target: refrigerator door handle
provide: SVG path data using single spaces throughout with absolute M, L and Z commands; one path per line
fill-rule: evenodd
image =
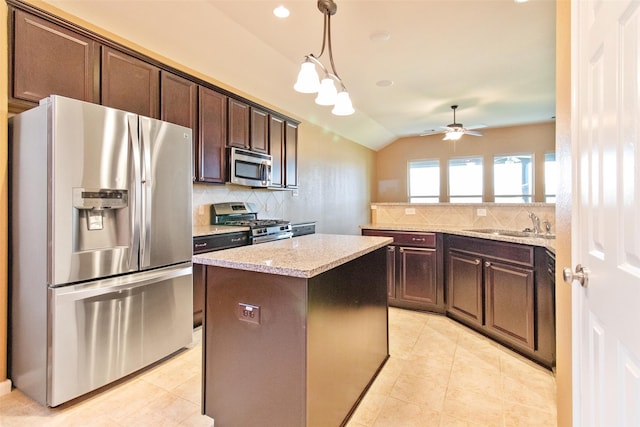
M 137 116 L 128 116 L 128 129 L 131 153 L 133 176 L 133 183 L 130 184 L 132 196 L 131 197 L 131 239 L 130 246 L 131 250 L 129 255 L 130 259 L 129 265 L 140 269 L 138 256 L 140 248 L 140 216 L 141 196 L 139 186 L 141 179 L 140 139 L 138 133 L 138 123 Z
M 126 294 L 137 288 L 143 287 L 158 282 L 159 279 L 166 280 L 188 275 L 192 274 L 192 268 L 189 262 L 187 264 L 168 270 L 165 269 L 139 273 L 134 276 L 126 276 L 118 278 L 106 279 L 102 281 L 96 282 L 89 286 L 75 285 L 59 288 L 55 288 L 55 297 L 56 303 L 60 303 L 68 301 L 74 301 L 101 296 L 109 294 Z
M 140 207 L 141 211 L 140 236 L 140 268 L 147 267 L 151 265 L 150 246 L 151 207 L 152 199 L 151 166 L 151 121 L 146 117 L 139 117 L 140 135 L 141 170 L 142 174 L 141 181 L 141 202 Z

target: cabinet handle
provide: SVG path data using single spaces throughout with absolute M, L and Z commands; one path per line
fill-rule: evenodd
M 388 252 L 394 252 L 395 250 L 396 249 L 392 246 L 388 246 L 387 248 Z
M 479 265 L 481 262 L 481 260 L 479 259 L 475 259 L 474 263 L 475 265 Z
M 485 263 L 485 267 L 489 267 L 491 266 L 491 262 L 487 261 Z
M 412 237 L 412 241 L 417 241 L 424 242 L 427 240 L 424 238 L 418 238 Z
M 207 245 L 207 243 L 195 243 L 195 247 L 197 248 L 206 247 Z
M 399 252 L 403 253 L 405 251 L 403 250 L 405 249 L 401 248 L 400 247 Z

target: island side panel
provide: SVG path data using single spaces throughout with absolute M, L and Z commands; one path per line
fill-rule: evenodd
M 305 320 L 307 296 L 307 279 L 275 275 L 211 266 L 207 266 L 206 300 L 203 351 L 204 392 L 203 401 L 203 412 L 214 419 L 216 426 L 226 427 L 243 426 L 304 426 L 306 416 L 305 407 L 306 329 Z M 253 318 L 242 310 L 240 304 L 247 304 L 261 308 L 259 315 L 253 310 Z
M 386 266 L 386 248 L 381 248 L 347 263 L 309 279 L 307 323 L 308 327 L 307 356 L 307 427 L 340 426 L 350 414 L 388 357 L 388 320 Z

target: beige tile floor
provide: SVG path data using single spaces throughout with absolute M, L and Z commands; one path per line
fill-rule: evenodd
M 555 381 L 551 373 L 451 320 L 441 316 L 390 308 L 390 358 L 348 423 L 347 427 L 480 426 L 556 426 Z M 201 330 L 194 331 L 194 343 L 190 348 L 167 360 L 104 389 L 53 409 L 42 407 L 16 390 L 0 398 L 0 427 L 55 426 L 213 426 L 213 420 L 200 414 L 201 370 Z

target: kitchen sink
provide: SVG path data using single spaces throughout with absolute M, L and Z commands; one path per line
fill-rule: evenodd
M 501 236 L 517 237 L 532 238 L 555 239 L 555 234 L 536 233 L 528 231 L 523 231 L 500 229 L 469 229 L 465 231 L 481 233 L 486 234 L 491 234 Z

